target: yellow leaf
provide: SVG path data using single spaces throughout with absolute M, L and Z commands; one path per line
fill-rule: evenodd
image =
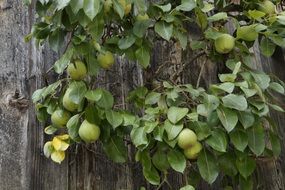
M 53 146 L 55 150 L 60 151 L 65 151 L 69 146 L 69 144 L 67 142 L 63 141 L 59 138 L 61 136 L 56 136 L 58 137 L 54 137 L 52 143 Z
M 55 162 L 60 164 L 64 159 L 65 157 L 65 152 L 63 151 L 54 151 L 51 155 L 51 159 Z
M 57 151 L 61 149 L 61 146 L 62 142 L 59 138 L 55 137 L 54 137 L 52 141 L 52 144 L 55 150 L 57 150 Z
M 59 139 L 64 141 L 69 139 L 69 135 L 67 134 L 63 134 L 65 135 L 60 135 L 56 137 L 59 138 Z
M 43 149 L 44 153 L 44 155 L 48 158 L 49 158 L 51 154 L 54 150 L 53 146 L 51 141 L 47 141 L 49 142 L 46 142 Z

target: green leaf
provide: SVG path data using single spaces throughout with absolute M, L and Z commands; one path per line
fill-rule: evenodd
M 268 88 L 270 84 L 270 78 L 267 74 L 261 73 L 255 73 L 251 72 L 251 74 L 256 82 L 260 88 L 264 90 Z
M 230 94 L 226 96 L 225 95 L 222 99 L 223 103 L 223 105 L 226 107 L 234 109 L 241 111 L 245 111 L 246 110 L 248 106 L 247 101 L 245 97 L 241 95 Z
M 239 172 L 242 176 L 246 179 L 253 173 L 256 167 L 256 163 L 254 159 L 249 157 L 246 157 L 242 159 L 237 159 L 236 161 L 236 165 Z
M 123 123 L 123 118 L 121 114 L 121 113 L 110 110 L 108 111 L 106 111 L 106 117 L 108 121 L 113 127 L 115 129 Z
M 192 186 L 190 185 L 186 185 L 188 186 L 185 186 L 179 189 L 180 190 L 194 190 L 196 189 Z
M 192 50 L 205 49 L 206 47 L 206 43 L 203 41 L 194 41 L 196 40 L 190 42 L 190 46 Z
M 70 0 L 57 0 L 56 3 L 57 4 L 56 9 L 59 10 L 63 9 L 64 8 L 69 4 Z
M 186 116 L 189 110 L 188 108 L 182 108 L 176 107 L 172 106 L 174 107 L 170 107 L 168 110 L 167 116 L 170 121 L 174 124 L 178 123 L 178 122 Z
M 160 183 L 160 176 L 156 169 L 153 167 L 149 168 L 151 169 L 146 169 L 144 166 L 143 171 L 144 176 L 147 180 L 147 181 L 153 185 L 159 185 Z
M 147 68 L 149 66 L 150 62 L 150 53 L 149 49 L 143 46 L 140 47 L 140 48 L 136 50 L 135 54 L 137 59 L 138 60 L 140 65 L 144 68 Z
M 99 101 L 102 97 L 102 91 L 101 89 L 97 89 L 95 90 L 90 90 L 85 93 L 85 97 L 90 101 Z
M 136 21 L 133 27 L 133 32 L 137 37 L 142 38 L 145 34 L 147 30 L 150 26 L 152 23 L 152 21 L 150 20 L 145 20 L 141 21 Z
M 97 105 L 102 108 L 107 109 L 111 109 L 113 106 L 114 102 L 114 98 L 110 92 L 106 90 L 98 88 L 97 90 L 102 92 L 97 92 L 102 94 L 102 95 L 100 99 L 100 100 L 97 101 Z
M 216 89 L 224 91 L 228 93 L 232 93 L 234 89 L 235 86 L 234 83 L 228 82 L 224 82 L 226 83 L 223 83 L 219 85 L 211 85 L 211 89 Z
M 236 112 L 230 109 L 221 107 L 217 110 L 218 116 L 222 124 L 228 132 L 232 131 L 235 127 L 238 121 L 238 117 Z
M 219 98 L 213 95 L 209 95 L 207 94 L 205 95 L 204 96 L 204 103 L 206 114 L 203 116 L 207 117 L 215 110 L 217 109 L 220 103 L 219 99 L 217 99 Z
M 237 169 L 235 165 L 235 158 L 233 154 L 234 153 L 227 153 L 222 155 L 218 158 L 219 164 L 219 165 L 221 169 L 225 174 L 230 176 L 234 176 L 238 173 Z
M 158 121 L 154 122 L 150 121 L 149 122 L 145 122 L 144 125 L 144 129 L 146 133 L 152 133 L 154 129 L 158 126 L 159 122 Z
M 252 177 L 247 177 L 249 178 L 245 179 L 241 176 L 239 176 L 239 183 L 240 189 L 245 190 L 252 190 L 254 189 Z
M 186 160 L 184 154 L 177 150 L 173 149 L 172 149 L 168 152 L 167 157 L 168 161 L 170 165 L 174 170 L 178 172 L 183 173 L 186 167 Z
M 75 48 L 72 47 L 68 48 L 66 52 L 62 55 L 60 59 L 55 62 L 54 67 L 55 72 L 59 74 L 63 73 L 63 72 L 67 66 L 70 62 L 70 60 L 71 60 L 74 53 L 74 49 Z
M 271 41 L 272 39 L 272 42 L 279 46 L 284 48 L 285 46 L 285 38 L 280 37 L 282 36 L 276 35 L 278 36 L 272 36 L 268 37 L 270 38 Z
M 166 172 L 169 168 L 170 167 L 168 162 L 166 153 L 160 150 L 159 150 L 157 151 L 156 151 L 152 158 L 152 161 L 155 167 L 159 170 L 163 172 Z
M 283 86 L 276 82 L 271 82 L 269 86 L 270 89 L 275 91 L 279 93 L 284 95 L 285 91 Z
M 214 156 L 209 152 L 204 149 L 203 150 L 199 155 L 197 163 L 199 171 L 203 179 L 206 181 L 210 184 L 212 184 L 216 179 L 218 177 L 219 171 L 217 164 L 217 162 Z
M 275 51 L 276 47 L 276 46 L 270 39 L 266 38 L 262 38 L 261 42 L 260 43 L 260 49 L 262 54 L 267 57 L 271 57 Z
M 156 23 L 155 26 L 155 32 L 158 34 L 164 39 L 168 41 L 169 41 L 173 33 L 173 25 L 168 23 L 164 21 L 160 21 Z
M 206 143 L 214 149 L 220 152 L 226 152 L 227 146 L 227 138 L 225 133 L 221 130 L 216 129 L 218 130 L 213 131 L 211 135 L 211 137 L 209 137 L 206 141 Z
M 99 12 L 101 7 L 101 3 L 100 2 L 102 1 L 96 0 L 84 0 L 84 2 L 83 9 L 86 15 L 87 15 L 92 21 Z
M 71 0 L 70 3 L 71 8 L 74 14 L 77 14 L 79 10 L 83 8 L 84 2 L 84 0 Z
M 208 23 L 207 18 L 207 14 L 203 12 L 199 9 L 195 9 L 196 18 L 196 22 L 199 27 L 204 31 L 206 28 L 207 30 Z M 204 34 L 208 37 L 205 38 L 207 38 L 211 36 L 213 36 L 213 33 L 215 36 L 215 33 L 211 31 L 214 31 L 212 30 L 208 30 L 208 32 Z M 204 45 L 206 46 L 206 43 L 204 42 L 205 44 Z
M 221 20 L 226 20 L 228 17 L 226 12 L 221 12 L 217 13 L 207 18 L 207 19 L 209 22 L 213 22 Z
M 255 28 L 255 25 L 251 25 L 247 26 L 243 26 L 238 28 L 237 31 L 237 39 L 241 39 L 245 41 L 255 41 L 258 37 L 258 33 Z
M 220 81 L 223 82 L 235 82 L 235 80 L 237 76 L 236 74 L 219 74 L 218 76 Z
M 169 12 L 171 9 L 171 3 L 169 3 L 165 5 L 154 4 L 154 6 L 159 8 L 160 9 L 164 12 Z
M 134 145 L 137 147 L 139 146 L 148 144 L 148 140 L 146 134 L 146 132 L 145 132 L 143 127 L 139 127 L 137 128 L 133 128 L 133 130 L 131 132 L 131 139 Z
M 176 138 L 183 128 L 183 124 L 176 124 L 178 125 L 173 124 L 168 120 L 167 119 L 164 123 L 164 127 L 166 131 L 168 136 L 168 140 L 170 140 L 170 141 Z
M 104 18 L 104 14 L 101 14 L 97 15 L 93 21 L 94 22 L 89 23 L 88 26 L 88 30 L 90 33 L 93 39 L 98 41 L 102 38 L 104 30 L 104 23 L 105 25 Z M 94 60 L 94 54 L 92 53 L 92 49 L 89 50 L 89 51 L 91 55 L 88 56 L 91 56 Z
M 264 12 L 256 10 L 249 10 L 248 12 L 249 16 L 256 20 L 261 18 L 266 15 Z
M 85 114 L 85 119 L 90 123 L 94 123 L 98 125 L 102 124 L 101 123 L 101 120 L 104 119 L 104 113 L 103 111 L 98 109 L 97 107 L 93 105 L 90 105 L 85 108 L 84 116 Z M 107 128 L 106 126 L 103 127 Z
M 211 132 L 210 128 L 208 124 L 203 122 L 197 121 L 198 122 L 194 122 L 193 125 L 193 129 L 194 129 L 199 141 L 206 139 L 209 135 L 210 137 Z
M 128 49 L 130 47 L 135 43 L 136 39 L 133 35 L 130 35 L 126 36 L 126 37 L 119 40 L 118 45 L 120 49 L 125 50 L 123 49 Z
M 271 131 L 270 131 L 269 136 L 271 144 L 271 148 L 274 156 L 278 157 L 280 155 L 281 151 L 281 147 L 280 138 L 279 139 L 278 135 L 275 134 Z
M 236 149 L 242 152 L 244 151 L 248 144 L 248 138 L 247 134 L 242 130 L 238 129 L 233 131 L 228 135 L 230 135 L 230 139 L 232 143 Z
M 146 0 L 133 0 L 134 2 L 135 7 L 137 8 L 139 12 L 146 12 L 146 11 L 148 7 L 147 6 L 148 4 L 144 1 Z
M 152 105 L 158 103 L 159 100 L 161 96 L 161 94 L 156 92 L 150 92 L 147 96 L 146 95 L 145 104 L 150 105 Z
M 240 123 L 242 124 L 245 129 L 249 128 L 250 127 L 254 124 L 255 120 L 254 116 L 251 112 L 247 111 L 242 111 L 244 112 L 239 112 L 238 115 Z
M 189 11 L 193 10 L 196 6 L 196 1 L 194 0 L 181 0 L 181 4 L 180 5 L 176 7 L 176 10 L 180 11 L 178 10 L 185 11 Z
M 72 102 L 76 104 L 80 104 L 82 101 L 84 97 L 86 92 L 87 92 L 87 88 L 85 83 L 82 81 L 76 82 L 78 81 L 74 81 L 69 84 L 70 94 L 69 92 L 69 97 L 72 101 Z
M 58 51 L 61 47 L 63 45 L 64 39 L 64 34 L 62 30 L 61 29 L 57 29 L 50 35 L 49 36 L 49 44 L 51 48 L 55 51 Z
M 79 138 L 78 132 L 80 125 L 79 126 L 80 122 L 80 116 L 81 115 L 77 114 L 75 115 L 69 119 L 69 120 L 66 125 L 67 129 L 68 129 L 68 133 L 71 139 L 75 141 L 80 141 Z
M 113 7 L 114 9 L 120 17 L 122 19 L 124 16 L 125 12 L 124 11 L 124 7 L 116 0 L 111 1 L 113 2 Z
M 122 163 L 126 161 L 127 159 L 127 147 L 126 147 L 124 142 L 122 138 L 112 135 L 108 141 L 108 142 L 103 143 L 103 148 L 107 156 L 115 162 L 120 163 Z
M 258 156 L 259 156 L 264 152 L 265 146 L 265 133 L 263 127 L 261 123 L 257 123 L 252 127 L 247 130 L 248 138 L 248 145 L 252 152 Z

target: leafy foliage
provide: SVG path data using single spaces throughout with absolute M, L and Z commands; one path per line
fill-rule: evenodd
M 127 161 L 127 149 L 125 141 L 132 143 L 136 149 L 136 161 L 141 163 L 146 180 L 153 185 L 159 185 L 167 181 L 166 177 L 161 181 L 161 174 L 167 175 L 169 169 L 186 174 L 189 166 L 198 169 L 199 176 L 212 185 L 221 172 L 233 178 L 231 185 L 237 182 L 248 190 L 253 188 L 251 176 L 256 167 L 256 157 L 278 156 L 280 152 L 280 144 L 275 124 L 269 119 L 270 109 L 284 112 L 283 108 L 274 101 L 273 93 L 284 94 L 284 83 L 266 74 L 253 69 L 251 63 L 251 49 L 256 41 L 260 44 L 260 52 L 265 56 L 272 56 L 278 46 L 285 47 L 284 17 L 285 13 L 260 8 L 261 0 L 241 1 L 237 4 L 230 1 L 216 0 L 212 2 L 197 0 L 166 1 L 162 0 L 153 3 L 140 0 L 60 0 L 56 1 L 46 0 L 37 0 L 36 11 L 40 19 L 34 25 L 31 32 L 25 39 L 29 40 L 33 36 L 39 46 L 47 41 L 52 49 L 58 52 L 67 43 L 64 54 L 54 64 L 53 70 L 61 76 L 60 80 L 34 92 L 32 97 L 39 121 L 46 122 L 56 109 L 66 109 L 72 114 L 64 129 L 52 124 L 45 128 L 45 133 L 54 136 L 52 141 L 48 141 L 44 147 L 44 154 L 59 163 L 64 160 L 66 151 L 71 144 L 82 142 L 79 132 L 83 119 L 89 128 L 96 127 L 95 132 L 86 135 L 99 135 L 107 156 L 119 163 Z M 144 68 L 150 67 L 151 54 L 154 43 L 159 40 L 176 41 L 184 50 L 190 48 L 195 52 L 202 51 L 206 57 L 214 62 L 225 63 L 229 73 L 222 73 L 218 76 L 221 81 L 206 88 L 199 87 L 195 88 L 190 84 L 177 84 L 170 80 L 165 82 L 158 88 L 150 89 L 139 87 L 130 92 L 128 96 L 129 102 L 140 111 L 131 113 L 126 110 L 115 109 L 115 99 L 111 93 L 105 89 L 93 87 L 93 78 L 103 69 L 110 69 L 115 62 L 114 55 L 121 56 L 137 61 Z M 78 82 L 62 76 L 69 64 L 73 64 L 74 60 L 80 60 L 86 64 L 89 76 Z M 194 150 L 195 144 L 182 151 L 177 142 L 183 129 L 192 129 L 197 137 L 194 141 L 200 145 Z M 198 39 L 188 35 L 186 26 L 190 24 L 198 26 L 202 37 Z M 226 26 L 229 22 L 233 24 L 234 32 L 230 34 Z M 265 139 L 270 139 L 271 146 L 266 146 Z M 190 185 L 186 185 L 183 190 L 195 188 Z

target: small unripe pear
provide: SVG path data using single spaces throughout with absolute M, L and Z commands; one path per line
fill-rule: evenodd
M 81 80 L 85 78 L 87 74 L 87 70 L 86 66 L 82 61 L 76 60 L 75 62 L 68 65 L 67 71 L 68 75 L 72 78 L 70 79 L 77 80 Z
M 178 146 L 183 149 L 185 149 L 189 148 L 194 145 L 197 141 L 197 137 L 194 131 L 191 130 L 187 128 L 186 128 L 182 130 L 178 136 Z
M 202 146 L 200 142 L 196 142 L 193 146 L 189 148 L 184 150 L 184 156 L 185 154 L 186 158 L 191 159 L 195 159 L 197 158 L 199 154 L 202 149 Z
M 85 141 L 86 143 L 90 143 L 95 141 L 99 139 L 100 133 L 100 129 L 96 124 L 90 123 L 86 120 L 84 120 L 80 126 L 78 133 L 81 139 Z
M 234 48 L 235 42 L 235 38 L 232 36 L 228 34 L 223 34 L 219 36 L 215 41 L 215 47 L 216 51 L 222 54 L 225 54 L 230 52 Z
M 59 127 L 64 127 L 69 120 L 71 116 L 71 114 L 69 112 L 62 109 L 57 109 L 59 110 L 54 111 L 52 115 L 51 116 L 51 120 L 53 125 Z

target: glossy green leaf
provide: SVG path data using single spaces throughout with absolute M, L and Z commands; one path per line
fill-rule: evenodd
M 267 57 L 271 57 L 275 51 L 276 47 L 276 46 L 270 39 L 266 38 L 262 38 L 261 42 L 260 43 L 260 49 L 262 54 Z
M 108 142 L 103 143 L 103 148 L 107 156 L 115 162 L 120 163 L 122 163 L 126 161 L 127 159 L 127 147 L 126 147 L 124 142 L 122 138 L 112 135 L 108 141 Z
M 247 101 L 245 97 L 241 95 L 230 94 L 228 95 L 227 95 L 222 98 L 223 104 L 226 107 L 234 109 L 241 111 L 242 111 L 246 110 L 248 106 Z
M 230 109 L 221 107 L 217 111 L 218 116 L 221 122 L 224 127 L 228 132 L 232 131 L 235 127 L 238 121 L 238 117 L 236 112 Z
M 216 130 L 211 133 L 211 137 L 209 137 L 206 141 L 207 144 L 214 149 L 220 152 L 226 152 L 227 148 L 227 138 L 225 133 L 221 130 Z
M 184 108 L 174 107 L 175 106 L 171 107 L 168 109 L 167 116 L 170 121 L 174 124 L 175 124 L 185 117 L 187 114 L 189 110 L 188 108 Z
M 68 48 L 66 52 L 60 57 L 60 59 L 55 62 L 54 67 L 55 72 L 59 74 L 63 73 L 63 72 L 67 66 L 69 64 L 74 53 L 74 48 L 70 47 L 71 48 Z
M 112 125 L 114 129 L 121 125 L 123 122 L 123 118 L 121 114 L 121 113 L 115 111 L 109 110 L 105 112 L 106 114 L 106 118 L 111 125 Z
M 144 68 L 147 68 L 149 66 L 150 62 L 150 54 L 149 49 L 143 46 L 140 47 L 140 48 L 136 50 L 135 54 L 137 59 L 138 60 L 140 65 Z
M 145 132 L 143 127 L 139 127 L 137 128 L 133 128 L 133 130 L 131 132 L 131 139 L 134 145 L 137 147 L 139 146 L 148 144 L 148 140 L 146 134 L 146 132 Z
M 189 11 L 193 10 L 196 6 L 196 1 L 194 0 L 181 0 L 181 4 L 175 8 L 177 9 L 175 10 Z
M 67 129 L 68 129 L 68 133 L 71 139 L 75 141 L 78 141 L 79 139 L 78 131 L 80 126 L 80 116 L 81 115 L 77 114 L 75 115 L 69 119 L 69 120 L 66 125 Z
M 199 155 L 198 160 L 197 162 L 199 171 L 204 180 L 211 184 L 215 181 L 218 176 L 219 172 L 219 169 L 217 165 L 217 162 L 214 156 L 209 152 L 204 149 L 203 150 Z
M 184 155 L 180 151 L 173 149 L 172 149 L 168 152 L 167 156 L 168 162 L 169 162 L 171 167 L 176 171 L 182 173 L 183 173 L 186 167 L 186 160 Z
M 246 179 L 253 173 L 256 167 L 256 163 L 254 159 L 249 157 L 246 157 L 242 159 L 237 159 L 236 161 L 236 165 L 239 172 L 242 176 Z
M 247 130 L 248 138 L 248 145 L 252 152 L 258 156 L 259 156 L 264 152 L 265 146 L 265 133 L 263 127 L 261 123 L 256 123 L 255 125 Z
M 83 9 L 86 15 L 87 15 L 92 21 L 99 12 L 101 7 L 101 1 L 95 0 L 84 0 L 84 2 Z
M 233 131 L 228 135 L 230 135 L 230 139 L 232 144 L 233 144 L 236 149 L 242 152 L 244 151 L 248 144 L 248 138 L 247 134 L 242 130 L 238 129 Z
M 180 133 L 183 128 L 183 124 L 176 124 L 178 125 L 173 124 L 168 120 L 167 119 L 164 123 L 164 127 L 166 132 L 167 132 L 168 137 L 168 141 L 169 139 L 170 141 L 177 137 L 179 133 Z
M 155 26 L 155 32 L 158 34 L 164 39 L 168 41 L 169 41 L 172 36 L 173 32 L 173 25 L 168 23 L 164 21 L 160 21 L 156 23 Z
M 156 151 L 152 158 L 152 161 L 155 167 L 159 170 L 163 172 L 166 172 L 169 168 L 170 167 L 169 162 L 168 162 L 166 153 L 160 150 Z

